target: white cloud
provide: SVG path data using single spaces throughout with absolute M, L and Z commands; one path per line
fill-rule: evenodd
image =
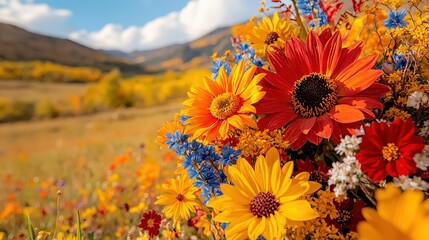
M 20 0 L 0 0 L 0 22 L 4 22 L 16 25 L 40 33 L 58 36 L 63 36 L 69 33 L 70 29 L 66 26 L 65 22 L 72 14 L 71 10 L 63 9 L 52 9 L 49 5 L 40 3 L 34 3 L 31 1 L 23 2 Z
M 95 48 L 112 49 L 118 49 L 126 51 L 155 48 L 175 43 L 181 43 L 193 40 L 208 33 L 216 28 L 246 21 L 253 15 L 255 15 L 260 4 L 258 0 L 191 0 L 185 7 L 178 12 L 172 12 L 165 16 L 160 17 L 149 22 L 143 26 L 137 26 L 123 27 L 117 24 L 106 24 L 103 28 L 98 31 L 90 32 L 83 30 L 71 33 L 69 37 L 73 40 L 77 41 Z

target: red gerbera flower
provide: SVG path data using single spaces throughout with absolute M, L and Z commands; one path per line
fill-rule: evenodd
M 319 144 L 323 138 L 339 142 L 342 135 L 347 135 L 361 124 L 362 120 L 375 117 L 370 109 L 376 108 L 380 109 L 384 106 L 377 100 L 390 89 L 386 86 L 375 82 L 383 71 L 371 69 L 377 60 L 377 55 L 373 54 L 359 59 L 363 46 L 362 42 L 358 42 L 346 48 L 342 48 L 342 41 L 339 31 L 333 35 L 328 28 L 319 37 L 311 30 L 305 42 L 295 37 L 287 41 L 284 51 L 278 49 L 268 54 L 274 72 L 261 69 L 266 75 L 261 82 L 263 89 L 266 93 L 263 99 L 255 105 L 258 113 L 264 115 L 258 123 L 259 128 L 266 128 L 271 130 L 286 126 L 285 137 L 292 145 L 292 149 L 296 150 L 309 141 L 315 144 Z
M 329 216 L 325 219 L 328 225 L 333 225 L 344 235 L 352 231 L 356 232 L 357 223 L 364 220 L 361 210 L 365 205 L 364 201 L 360 200 L 355 201 L 351 198 L 347 198 L 349 199 L 344 199 L 340 201 L 334 199 L 334 204 L 338 212 L 338 216 L 332 220 Z
M 317 163 L 317 164 L 312 161 L 311 159 L 307 158 L 305 161 L 300 159 L 296 161 L 298 170 L 293 173 L 296 174 L 303 172 L 308 172 L 310 175 L 309 181 L 315 181 L 321 184 L 327 185 L 328 179 L 329 179 L 328 172 L 330 168 L 326 166 L 325 162 L 322 160 Z
M 159 214 L 157 214 L 155 210 L 151 210 L 150 212 L 144 213 L 139 226 L 142 230 L 144 230 L 148 231 L 149 237 L 152 238 L 155 236 L 156 236 L 159 234 L 159 230 L 162 218 L 161 217 Z
M 359 146 L 360 150 L 356 155 L 356 159 L 361 165 L 361 170 L 365 173 L 374 181 L 379 181 L 384 180 L 387 176 L 398 177 L 402 175 L 408 176 L 417 172 L 416 162 L 413 159 L 414 155 L 423 151 L 424 147 L 424 142 L 422 137 L 416 134 L 416 129 L 412 120 L 409 118 L 404 121 L 398 118 L 393 122 L 389 124 L 385 122 L 375 122 L 368 126 L 364 127 L 365 134 L 362 138 L 362 142 Z

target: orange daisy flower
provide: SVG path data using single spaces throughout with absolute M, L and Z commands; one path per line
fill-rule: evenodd
M 228 77 L 223 67 L 219 70 L 218 76 L 215 81 L 208 77 L 204 77 L 204 87 L 192 87 L 190 92 L 188 92 L 189 99 L 183 103 L 187 108 L 184 112 L 185 115 L 190 117 L 184 124 L 188 124 L 187 129 L 196 138 L 202 136 L 207 142 L 219 137 L 225 138 L 231 128 L 241 129 L 245 126 L 257 127 L 256 123 L 250 114 L 255 114 L 257 109 L 252 105 L 257 102 L 264 96 L 264 92 L 261 92 L 262 87 L 257 85 L 266 74 L 259 74 L 255 75 L 256 67 L 252 67 L 245 71 L 244 66 L 244 62 L 240 61 L 238 65 L 234 66 Z
M 342 40 L 339 32 L 332 34 L 328 28 L 318 37 L 315 32 L 311 31 L 304 42 L 295 37 L 287 41 L 284 51 L 278 49 L 268 54 L 274 73 L 260 68 L 260 71 L 267 74 L 261 83 L 266 95 L 256 106 L 258 114 L 262 114 L 263 118 L 258 122 L 259 128 L 275 129 L 285 126 L 285 139 L 291 143 L 293 149 L 298 149 L 308 141 L 318 145 L 324 139 L 331 139 L 338 143 L 342 135 L 349 134 L 362 123 L 362 120 L 376 117 L 370 109 L 376 108 L 381 110 L 384 106 L 377 100 L 390 90 L 387 86 L 374 82 L 382 74 L 381 70 L 372 69 L 378 57 L 374 54 L 359 58 L 363 47 L 362 42 L 358 42 L 348 47 L 342 48 Z

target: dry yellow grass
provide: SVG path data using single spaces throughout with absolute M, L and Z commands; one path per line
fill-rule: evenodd
M 54 101 L 61 100 L 66 100 L 70 96 L 82 95 L 91 84 L 81 84 L 59 83 L 50 83 L 46 82 L 42 84 L 39 82 L 22 81 L 8 80 L 2 80 L 0 83 L 0 96 L 3 98 L 7 98 L 12 100 L 33 101 L 37 101 L 43 99 L 49 99 Z
M 161 153 L 155 142 L 157 131 L 165 121 L 169 120 L 181 107 L 180 102 L 171 104 L 144 109 L 126 109 L 107 112 L 89 116 L 84 116 L 47 121 L 25 122 L 6 124 L 0 125 L 0 175 L 13 174 L 15 178 L 20 178 L 25 181 L 35 177 L 51 177 L 55 179 L 71 179 L 77 176 L 82 176 L 86 170 L 101 169 L 99 174 L 103 174 L 107 167 L 114 157 L 129 148 L 135 148 L 144 143 L 148 156 L 154 158 L 161 158 Z

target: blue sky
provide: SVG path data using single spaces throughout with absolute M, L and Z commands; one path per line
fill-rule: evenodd
M 120 23 L 126 27 L 133 25 L 143 25 L 151 20 L 169 13 L 173 11 L 178 11 L 187 5 L 188 0 L 103 0 L 101 5 L 101 1 L 87 0 L 34 0 L 35 3 L 45 3 L 54 8 L 63 8 L 71 10 L 73 14 L 68 23 L 72 26 L 78 28 L 84 28 L 90 31 L 94 31 L 100 29 L 107 23 L 111 22 Z
M 217 28 L 247 21 L 253 15 L 261 16 L 257 11 L 261 0 L 0 0 L 0 22 L 10 23 L 38 33 L 69 39 L 97 49 L 121 50 L 129 52 L 136 50 L 152 49 L 176 43 L 187 42 L 198 38 Z

